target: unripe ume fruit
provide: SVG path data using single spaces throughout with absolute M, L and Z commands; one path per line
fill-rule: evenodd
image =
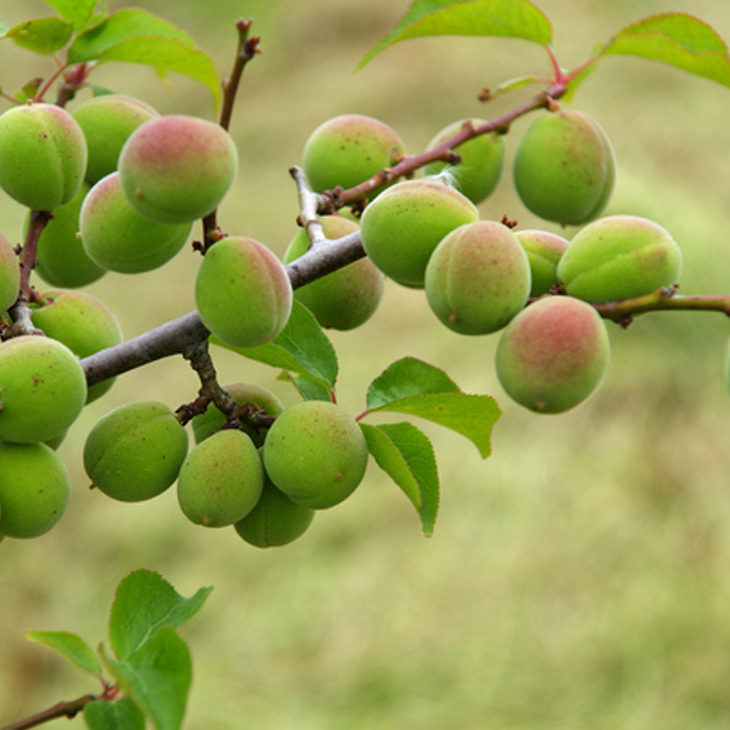
M 488 198 L 497 186 L 502 172 L 505 151 L 504 136 L 495 133 L 477 135 L 452 150 L 461 157 L 461 162 L 453 166 L 449 165 L 447 170 L 453 179 L 452 185 L 469 198 L 474 204 L 478 204 Z M 440 146 L 460 132 L 466 122 L 471 122 L 474 127 L 480 126 L 485 121 L 480 119 L 457 121 L 442 130 L 429 142 L 426 148 L 429 151 Z M 441 160 L 427 164 L 424 169 L 425 175 L 435 175 L 447 168 L 448 163 Z
M 562 111 L 543 116 L 532 122 L 521 138 L 515 155 L 513 172 L 516 189 L 524 205 L 539 217 L 565 225 L 583 223 L 597 216 L 608 201 L 614 182 L 616 164 L 612 146 L 606 134 L 597 122 L 587 115 L 576 111 Z
M 312 189 L 318 193 L 341 186 L 346 189 L 357 186 L 383 169 L 393 167 L 404 152 L 404 145 L 397 133 L 386 124 L 371 117 L 354 114 L 349 114 L 336 117 L 325 122 L 312 132 L 305 144 L 303 155 L 303 168 Z
M 423 179 L 402 181 L 387 189 L 365 208 L 361 223 L 362 246 L 375 265 L 387 276 L 399 283 L 410 287 L 423 288 L 426 266 L 431 255 L 442 238 L 459 226 L 478 220 L 479 214 L 473 203 L 461 193 L 436 179 Z
M 600 219 L 586 226 L 577 233 L 561 258 L 557 273 L 568 294 L 587 301 L 608 301 L 625 299 L 646 295 L 662 287 L 670 287 L 678 282 L 682 266 L 682 252 L 669 232 L 659 224 L 644 218 L 626 215 L 617 215 Z
M 289 407 L 276 420 L 268 432 L 264 445 L 264 464 L 267 473 L 276 487 L 298 504 L 313 509 L 322 509 L 332 507 L 347 498 L 361 482 L 366 469 L 369 453 L 365 438 L 357 422 L 338 405 L 328 402 L 310 400 Z
M 511 230 L 501 223 L 490 221 L 479 221 L 461 226 L 445 236 L 433 252 L 426 269 L 425 289 L 429 305 L 436 315 L 449 329 L 462 334 L 473 335 L 488 334 L 503 328 L 525 305 L 529 295 L 531 280 L 529 261 L 524 250 Z
M 136 129 L 126 142 L 120 154 L 118 167 L 122 188 L 131 206 L 140 214 L 163 223 L 180 224 L 192 222 L 209 214 L 219 205 L 235 179 L 238 161 L 237 149 L 228 132 L 216 123 L 190 116 L 171 115 L 151 119 Z
M 525 250 L 530 264 L 532 283 L 530 293 L 530 297 L 537 297 L 548 292 L 552 286 L 558 282 L 557 270 L 558 264 L 569 243 L 568 240 L 556 234 L 540 230 L 529 229 L 515 232 L 515 235 Z
M 86 472 L 95 487 L 113 499 L 126 502 L 136 502 L 153 498 L 168 489 L 176 480 L 187 453 L 188 441 L 187 433 L 166 404 L 154 401 L 141 401 L 126 404 L 111 411 L 101 418 L 90 431 L 84 446 L 83 459 Z
M 287 323 L 292 307 L 293 293 L 289 278 L 283 265 L 267 247 L 251 238 L 232 236 L 219 241 L 206 252 L 196 277 L 195 296 L 198 312 L 204 325 L 225 344 L 235 347 L 250 347 L 262 344 L 276 337 Z
M 501 335 L 496 354 L 496 371 L 502 385 L 507 394 L 518 403 L 533 411 L 550 414 L 563 412 L 581 403 L 598 387 L 607 369 L 610 351 L 608 335 L 601 317 L 592 306 L 580 300 L 565 296 L 552 296 L 537 300 L 514 318 Z
M 34 103 L 10 108 L 0 116 L 0 187 L 19 203 L 31 209 L 50 211 L 74 198 L 84 178 L 87 162 L 87 146 L 82 130 L 69 112 L 54 104 Z
M 0 234 L 0 314 L 13 305 L 17 298 L 19 292 L 20 282 L 20 271 L 18 258 L 11 244 Z

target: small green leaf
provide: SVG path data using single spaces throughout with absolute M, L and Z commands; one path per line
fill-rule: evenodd
M 724 85 L 730 87 L 730 58 L 726 44 L 712 27 L 694 16 L 683 13 L 664 13 L 645 18 L 623 29 L 611 38 L 602 51 L 602 55 L 630 55 L 665 63 Z
M 427 436 L 410 423 L 385 424 L 374 426 L 360 423 L 360 425 L 367 440 L 369 451 L 379 465 L 403 491 L 413 504 L 420 517 L 424 534 L 427 538 L 432 534 L 438 509 L 439 497 L 439 484 L 438 471 L 432 446 Z
M 26 21 L 16 25 L 6 31 L 0 38 L 9 38 L 18 46 L 42 55 L 51 55 L 65 46 L 73 35 L 73 26 L 55 17 L 49 18 L 39 18 Z
M 157 730 L 179 730 L 183 722 L 192 675 L 192 662 L 186 643 L 168 626 L 158 630 L 151 639 L 122 661 L 117 661 L 105 654 L 102 647 L 102 658 L 108 670 L 117 680 L 127 696 L 145 713 L 151 718 Z
M 118 658 L 124 660 L 153 639 L 157 631 L 162 627 L 178 628 L 192 618 L 200 609 L 213 588 L 200 588 L 191 599 L 185 599 L 176 592 L 172 585 L 158 574 L 147 570 L 137 570 L 123 579 L 118 586 L 111 612 L 109 628 L 110 642 Z
M 399 42 L 410 38 L 442 35 L 503 36 L 520 38 L 544 45 L 551 42 L 552 28 L 546 16 L 532 3 L 527 0 L 415 0 L 396 27 L 373 46 L 365 55 L 358 65 L 359 70 L 385 49 Z
M 332 391 L 320 381 L 305 375 L 294 376 L 284 370 L 277 379 L 292 383 L 302 397 L 306 400 L 317 400 L 329 402 L 333 401 Z
M 30 640 L 55 650 L 80 669 L 96 677 L 100 677 L 102 672 L 101 666 L 95 653 L 80 636 L 69 632 L 61 631 L 39 631 L 35 632 L 28 632 L 24 635 Z
M 62 18 L 73 25 L 76 30 L 82 30 L 88 27 L 98 0 L 44 0 L 45 3 L 55 9 Z
M 145 730 L 146 722 L 144 715 L 129 698 L 125 697 L 116 701 L 95 700 L 86 705 L 84 709 L 84 719 L 89 730 Z
M 542 82 L 541 77 L 533 75 L 528 76 L 523 76 L 508 80 L 486 90 L 480 94 L 480 99 L 484 101 L 492 100 L 506 93 L 523 89 L 535 83 Z
M 212 335 L 211 342 L 236 352 L 246 357 L 284 370 L 307 375 L 316 380 L 320 381 L 329 388 L 334 388 L 339 368 L 335 350 L 316 319 L 306 307 L 294 300 L 292 311 L 287 324 L 284 329 L 272 342 L 252 348 L 239 348 L 227 346 Z

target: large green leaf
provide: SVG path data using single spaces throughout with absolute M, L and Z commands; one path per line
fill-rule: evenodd
M 76 30 L 83 30 L 88 26 L 95 8 L 98 4 L 98 0 L 44 0 L 45 3 L 55 9 L 64 20 L 72 24 Z
M 358 65 L 360 69 L 385 49 L 401 41 L 411 38 L 442 35 L 492 36 L 503 36 L 520 38 L 544 45 L 551 42 L 552 30 L 550 23 L 543 13 L 532 3 L 527 0 L 414 0 L 409 9 L 395 28 L 380 40 L 367 52 Z
M 372 425 L 360 424 L 368 444 L 369 451 L 379 465 L 403 491 L 415 507 L 421 520 L 423 532 L 427 537 L 432 534 L 438 509 L 439 497 L 439 480 L 436 462 L 432 446 L 427 436 L 410 423 Z
M 24 635 L 30 640 L 53 649 L 58 652 L 77 667 L 94 676 L 99 677 L 102 672 L 100 663 L 95 653 L 80 636 L 69 632 L 61 631 L 37 631 L 35 632 L 28 632 Z
M 0 40 L 7 38 L 13 41 L 17 45 L 28 50 L 44 55 L 51 55 L 65 46 L 73 35 L 73 26 L 55 17 L 39 18 L 22 22 L 9 29 L 1 36 Z
M 665 63 L 730 87 L 730 58 L 726 44 L 713 28 L 703 21 L 691 15 L 683 13 L 665 13 L 645 18 L 623 29 L 611 38 L 601 51 L 601 55 L 630 55 Z
M 95 700 L 86 705 L 84 709 L 84 719 L 89 730 L 145 730 L 146 722 L 144 715 L 129 698 L 125 697 L 113 702 L 102 700 Z

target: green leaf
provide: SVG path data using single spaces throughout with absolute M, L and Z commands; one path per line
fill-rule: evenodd
M 319 380 L 330 389 L 334 387 L 338 374 L 338 362 L 334 348 L 315 318 L 306 307 L 294 300 L 292 311 L 287 324 L 284 329 L 272 342 L 252 348 L 237 348 L 226 345 L 214 336 L 210 337 L 211 342 L 238 353 L 248 358 L 288 371 L 307 375 L 315 380 Z
M 8 27 L 6 23 L 0 17 L 0 36 L 4 36 L 7 32 L 9 28 Z
M 28 632 L 24 635 L 30 640 L 55 650 L 80 669 L 96 677 L 100 677 L 102 672 L 100 663 L 95 653 L 80 636 L 69 632 L 61 631 L 38 631 L 34 632 Z
M 366 438 L 370 453 L 379 465 L 403 491 L 413 504 L 420 517 L 424 534 L 428 537 L 432 534 L 438 509 L 439 497 L 439 484 L 438 471 L 432 446 L 427 436 L 410 423 L 384 424 L 377 426 L 360 423 L 361 428 Z
M 725 43 L 712 27 L 692 15 L 681 13 L 665 13 L 645 18 L 623 29 L 611 38 L 602 51 L 602 55 L 629 55 L 662 62 L 730 87 L 730 57 Z
M 51 55 L 65 46 L 73 35 L 73 26 L 57 18 L 39 18 L 26 21 L 16 25 L 6 31 L 0 38 L 8 38 L 21 47 L 42 55 Z
M 178 628 L 192 618 L 200 609 L 213 588 L 200 588 L 191 599 L 185 599 L 176 592 L 172 585 L 158 574 L 147 570 L 137 570 L 122 580 L 118 586 L 111 612 L 109 630 L 110 642 L 118 658 L 124 660 L 153 639 L 160 627 Z
M 190 654 L 185 642 L 168 626 L 158 630 L 151 639 L 121 662 L 107 656 L 102 649 L 102 658 L 109 671 L 119 683 L 127 696 L 145 713 L 151 718 L 157 730 L 179 730 L 183 722 L 192 675 L 192 666 Z
M 292 376 L 289 372 L 282 372 L 278 379 L 292 383 L 302 397 L 306 400 L 317 400 L 331 402 L 333 399 L 331 390 L 319 380 L 316 380 L 305 375 Z
M 62 18 L 73 25 L 76 30 L 82 30 L 88 27 L 98 0 L 44 0 L 45 3 L 55 9 Z
M 95 700 L 86 705 L 84 709 L 84 719 L 89 730 L 145 730 L 146 722 L 144 715 L 129 698 L 125 697 L 115 702 L 100 700 Z
M 131 8 L 115 12 L 99 24 L 77 36 L 69 50 L 68 61 L 74 63 L 93 61 L 101 62 L 116 61 L 136 63 L 150 66 L 161 74 L 172 71 L 192 78 L 204 84 L 211 91 L 217 105 L 220 99 L 220 80 L 214 64 L 210 56 L 197 47 L 193 39 L 180 29 L 165 20 L 143 10 Z
M 443 370 L 412 357 L 406 357 L 392 364 L 377 378 L 370 385 L 367 395 L 367 403 L 368 409 L 373 410 L 379 409 L 391 402 L 412 396 L 428 393 L 459 392 L 459 388 L 446 374 Z
M 442 35 L 492 36 L 503 36 L 520 38 L 544 45 L 550 43 L 552 38 L 552 29 L 549 21 L 537 7 L 527 0 L 415 0 L 396 27 L 373 46 L 365 55 L 358 65 L 359 70 L 385 49 L 401 41 L 411 38 Z

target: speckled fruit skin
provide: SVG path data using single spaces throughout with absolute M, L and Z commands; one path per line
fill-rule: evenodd
M 366 322 L 376 311 L 383 295 L 385 277 L 367 256 L 293 291 L 294 297 L 309 309 L 322 327 L 345 331 L 357 328 Z M 319 220 L 328 239 L 336 239 L 357 231 L 359 227 L 356 223 L 340 216 L 324 216 Z M 305 230 L 301 229 L 291 242 L 284 256 L 284 263 L 288 263 L 305 254 L 309 248 L 309 240 Z
M 289 278 L 283 265 L 267 247 L 251 238 L 232 236 L 218 242 L 207 251 L 196 277 L 195 294 L 197 308 L 203 324 L 225 344 L 235 347 L 251 347 L 265 343 L 278 335 L 287 323 L 292 308 L 293 292 Z
M 33 538 L 43 535 L 53 528 L 64 514 L 70 497 L 70 477 L 63 463 L 55 453 L 46 444 L 17 444 L 0 442 L 0 535 L 15 538 Z
M 403 142 L 395 131 L 379 120 L 363 115 L 349 114 L 333 118 L 325 122 L 312 132 L 305 144 L 302 165 L 311 187 L 317 193 L 340 186 L 346 189 L 356 186 L 384 169 L 394 166 L 405 150 Z
M 426 266 L 433 251 L 444 236 L 461 225 L 479 220 L 478 210 L 470 200 L 453 188 L 433 178 L 401 181 L 385 191 L 366 207 L 361 220 L 361 236 L 364 249 L 377 268 L 390 278 L 403 285 L 415 288 L 423 288 Z
M 80 213 L 80 234 L 84 250 L 90 259 L 102 268 L 120 273 L 131 274 L 154 270 L 171 260 L 184 246 L 192 227 L 192 223 L 173 224 L 154 221 L 136 212 L 129 204 L 121 188 L 118 173 L 112 173 L 94 185 L 84 200 Z
M 557 269 L 559 261 L 569 244 L 568 240 L 556 234 L 540 230 L 528 229 L 514 233 L 525 250 L 530 264 L 532 284 L 531 283 L 530 297 L 537 297 L 549 291 L 551 287 L 558 282 Z
M 354 491 L 364 476 L 368 459 L 368 450 L 365 438 L 357 423 L 339 405 L 322 401 L 306 401 L 287 408 L 276 420 L 267 435 L 264 445 L 264 461 L 265 469 L 275 486 L 296 503 L 312 509 L 325 509 L 340 503 Z
M 608 336 L 604 323 L 594 308 L 581 300 L 565 296 L 553 296 L 538 300 L 517 315 L 502 333 L 496 354 L 496 371 L 503 388 L 512 399 L 529 409 L 539 413 L 553 414 L 567 411 L 582 402 L 598 387 L 608 367 L 610 352 Z
M 527 303 L 531 282 L 530 266 L 526 253 L 510 229 L 500 223 L 491 221 L 479 221 L 461 226 L 445 236 L 433 252 L 426 269 L 425 289 L 428 302 L 432 310 L 443 324 L 453 331 L 467 335 L 483 335 L 501 330 Z
M 586 226 L 577 233 L 561 258 L 557 273 L 568 294 L 587 301 L 610 301 L 642 296 L 658 289 L 676 284 L 680 276 L 682 265 L 682 254 L 678 245 L 667 230 L 653 221 L 635 216 L 617 215 L 600 219 Z
M 256 447 L 248 436 L 241 431 L 229 429 L 214 434 L 196 446 L 191 452 L 183 465 L 178 482 L 178 501 L 183 512 L 193 523 L 213 528 L 231 525 L 241 520 L 253 510 L 262 493 L 264 481 L 264 470 Z
M 187 453 L 188 443 L 187 433 L 166 404 L 154 401 L 140 401 L 123 405 L 109 412 L 96 423 L 89 433 L 84 448 L 83 457 L 84 467 L 94 486 L 111 498 L 125 502 L 137 502 L 150 499 L 164 492 L 175 482 Z
M 44 291 L 41 297 L 41 302 L 31 305 L 31 318 L 35 326 L 42 330 L 46 335 L 63 343 L 79 358 L 84 358 L 101 350 L 121 343 L 123 338 L 120 326 L 113 312 L 99 300 L 92 296 L 81 292 L 57 289 Z M 87 403 L 94 401 L 107 392 L 114 382 L 112 378 L 88 387 Z
M 607 203 L 614 184 L 616 163 L 612 146 L 605 132 L 595 120 L 583 113 L 575 111 L 561 111 L 543 116 L 533 121 L 522 136 L 515 155 L 513 171 L 514 183 L 521 200 L 528 209 L 541 218 L 566 225 L 583 223 L 596 217 Z
M 16 201 L 31 209 L 50 211 L 74 198 L 84 178 L 87 162 L 87 146 L 82 130 L 69 112 L 53 104 L 35 103 L 10 108 L 0 116 L 0 187 Z
M 461 156 L 461 162 L 452 166 L 444 161 L 432 162 L 424 167 L 424 174 L 429 175 L 436 175 L 448 167 L 448 171 L 453 177 L 453 186 L 477 205 L 489 197 L 499 182 L 502 173 L 505 151 L 504 136 L 494 133 L 478 135 L 452 150 Z M 475 128 L 486 122 L 480 119 L 458 121 L 446 127 L 434 136 L 425 149 L 429 151 L 444 143 L 460 132 L 465 123 L 470 122 Z
M 203 119 L 182 115 L 169 115 L 149 120 L 135 130 L 124 145 L 119 157 L 118 168 L 123 189 L 131 206 L 140 214 L 163 223 L 177 224 L 190 223 L 211 213 L 220 203 L 233 183 L 237 172 L 238 158 L 236 146 L 227 131 L 217 124 Z
M 8 309 L 16 300 L 18 295 L 20 284 L 20 274 L 19 261 L 11 244 L 0 234 L 0 314 Z
M 2 407 L 0 414 L 0 440 L 16 443 L 29 443 L 49 440 L 61 434 L 76 420 L 86 402 L 87 390 L 85 376 L 77 358 L 64 344 L 50 338 L 30 335 L 13 338 L 0 344 L 0 400 Z
M 130 135 L 142 124 L 150 119 L 160 117 L 155 109 L 141 101 L 131 97 L 119 94 L 111 94 L 93 97 L 73 108 L 71 114 L 83 131 L 87 143 L 88 157 L 86 176 L 87 182 L 92 185 L 105 176 L 117 170 L 118 160 L 122 147 Z
M 265 388 L 253 383 L 239 382 L 222 386 L 237 404 L 256 404 L 264 410 L 267 416 L 275 417 L 283 412 L 284 406 L 275 395 Z M 191 423 L 196 443 L 200 443 L 225 425 L 226 419 L 223 413 L 211 402 L 203 414 L 198 415 L 193 418 Z M 244 425 L 241 430 L 249 436 L 257 447 L 262 446 L 267 431 L 263 430 L 258 432 L 251 428 Z

